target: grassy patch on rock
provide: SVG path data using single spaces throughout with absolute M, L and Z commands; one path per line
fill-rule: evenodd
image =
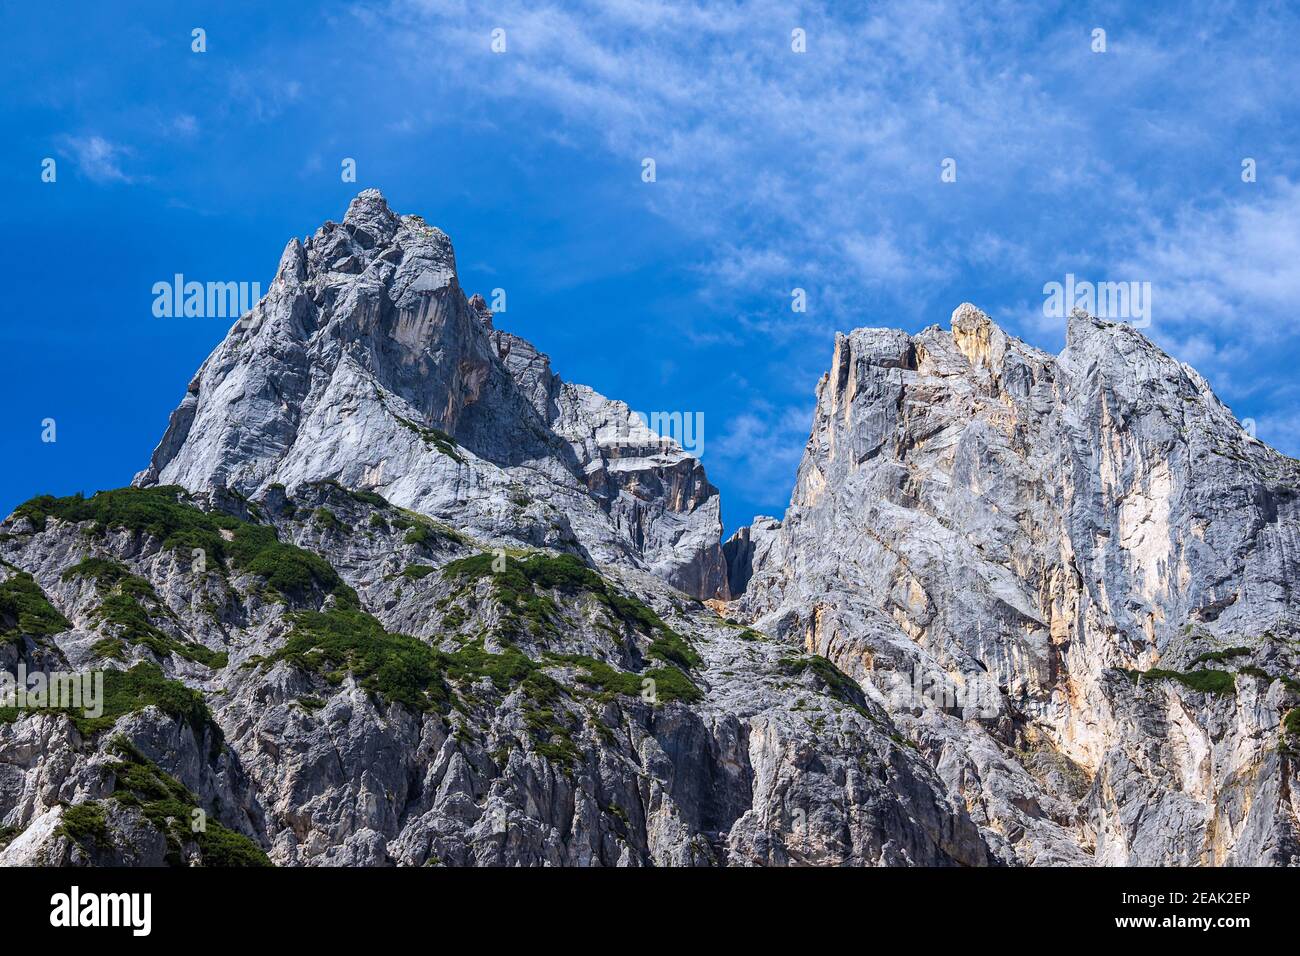
M 459 445 L 451 435 L 441 429 L 425 426 L 404 417 L 394 415 L 395 419 L 404 427 L 418 435 L 428 447 L 436 448 L 440 452 L 458 463 L 464 463 L 465 459 L 459 452 Z
M 610 700 L 617 696 L 646 698 L 650 694 L 654 702 L 661 703 L 676 701 L 690 703 L 703 699 L 703 694 L 686 673 L 674 667 L 651 668 L 639 673 L 620 670 L 607 663 L 591 657 L 579 655 L 549 655 L 547 659 L 575 667 L 579 672 L 575 680 L 594 689 L 599 699 Z
M 182 640 L 170 635 L 155 625 L 152 614 L 160 613 L 174 617 L 147 580 L 131 573 L 126 567 L 111 559 L 88 558 L 63 572 L 63 581 L 85 577 L 92 579 L 100 590 L 108 592 L 99 607 L 93 612 L 96 619 L 114 628 L 116 636 L 96 643 L 93 650 L 105 657 L 123 659 L 121 642 L 145 646 L 162 659 L 173 653 L 185 659 L 213 668 L 223 668 L 229 659 L 226 653 L 212 650 L 197 642 Z M 144 606 L 145 601 L 153 606 L 153 613 Z
M 1223 663 L 1233 658 L 1248 655 L 1253 652 L 1251 647 L 1238 646 L 1216 651 L 1206 652 L 1199 655 L 1192 660 L 1190 666 L 1195 667 L 1200 664 L 1209 663 Z
M 210 711 L 202 694 L 177 681 L 167 679 L 155 663 L 142 662 L 127 670 L 108 669 L 103 671 L 103 690 L 98 716 L 89 716 L 84 708 L 44 706 L 44 700 L 38 697 L 32 700 L 31 708 L 0 707 L 0 723 L 11 723 L 25 716 L 43 713 L 52 713 L 65 715 L 83 736 L 88 737 L 112 727 L 120 717 L 153 705 L 164 713 L 189 725 L 198 740 L 202 740 L 205 732 L 209 734 L 213 753 L 218 752 L 223 742 L 222 732 L 213 720 Z M 89 686 L 94 674 L 80 674 L 83 690 Z
M 51 636 L 69 629 L 72 625 L 49 601 L 33 577 L 25 572 L 18 572 L 0 584 L 0 638 L 17 638 L 24 635 L 36 637 Z
M 221 569 L 227 561 L 236 569 L 263 577 L 271 589 L 288 599 L 303 599 L 314 589 L 355 599 L 355 595 L 329 563 L 316 554 L 278 540 L 278 534 L 272 526 L 255 524 L 221 513 L 206 512 L 190 503 L 191 497 L 177 485 L 151 488 L 129 488 L 100 492 L 88 499 L 79 494 L 68 497 L 38 496 L 16 509 L 43 531 L 49 518 L 78 523 L 90 522 L 92 535 L 111 529 L 121 529 L 160 538 L 164 549 L 186 551 L 201 550 Z
M 444 579 L 471 582 L 486 579 L 492 582 L 494 593 L 506 610 L 508 620 L 534 630 L 553 630 L 560 616 L 558 607 L 547 591 L 588 594 L 605 607 L 610 616 L 630 628 L 652 636 L 647 655 L 688 670 L 698 667 L 702 660 L 684 637 L 671 629 L 653 609 L 635 597 L 623 593 L 574 555 L 537 553 L 522 559 L 485 552 L 451 562 L 442 568 Z
M 838 668 L 827 658 L 817 655 L 810 655 L 799 657 L 783 657 L 778 662 L 778 666 L 786 673 L 792 676 L 797 676 L 810 671 L 826 689 L 830 696 L 851 707 L 867 717 L 871 717 L 864 704 L 865 698 L 860 686 L 853 679 Z
M 430 566 L 417 564 L 408 565 L 403 571 L 401 576 L 407 579 L 415 581 L 421 580 L 425 577 L 435 572 L 435 568 Z
M 124 738 L 117 738 L 109 747 L 119 759 L 109 767 L 115 777 L 111 798 L 123 805 L 136 808 L 164 835 L 168 843 L 167 862 L 172 865 L 184 865 L 183 850 L 190 844 L 196 844 L 203 867 L 220 867 L 271 866 L 270 859 L 252 839 L 229 829 L 201 812 L 196 798 L 184 785 L 146 758 Z
M 1222 696 L 1231 696 L 1235 694 L 1235 679 L 1233 673 L 1208 669 L 1183 672 L 1155 668 L 1144 671 L 1127 669 L 1122 672 L 1136 685 L 1141 681 L 1156 681 L 1173 680 L 1194 691 Z
M 354 607 L 334 607 L 321 612 L 307 611 L 293 614 L 293 629 L 284 645 L 270 660 L 284 660 L 305 671 L 320 674 L 336 684 L 345 670 L 351 672 L 364 688 L 391 701 L 403 704 L 417 713 L 430 710 L 445 713 L 449 709 L 450 695 L 442 674 L 438 652 L 416 638 L 387 631 L 376 618 Z
M 114 627 L 118 640 L 131 644 L 143 645 L 161 659 L 173 654 L 190 661 L 215 669 L 223 668 L 228 662 L 228 655 L 224 652 L 214 651 L 202 644 L 173 637 L 154 625 L 149 614 L 139 601 L 127 594 L 113 594 L 105 599 L 95 613 L 99 620 Z M 101 647 L 103 642 L 97 642 L 96 647 Z
M 98 801 L 88 801 L 65 807 L 60 822 L 57 833 L 84 847 L 89 842 L 107 846 L 109 840 L 109 834 L 104 807 Z

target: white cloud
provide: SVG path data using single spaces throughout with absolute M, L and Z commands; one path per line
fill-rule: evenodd
M 769 502 L 774 508 L 788 501 L 791 483 L 809 435 L 812 421 L 811 405 L 778 407 L 758 399 L 744 412 L 728 422 L 721 436 L 712 440 L 706 447 L 706 465 L 714 476 L 725 480 L 729 492 L 739 492 L 754 500 Z
M 831 331 L 863 325 L 920 325 L 944 321 L 957 302 L 972 298 L 1040 346 L 1059 348 L 1064 323 L 1041 316 L 1041 287 L 1069 272 L 1088 279 L 1152 281 L 1155 338 L 1179 357 L 1204 367 L 1217 387 L 1242 395 L 1266 381 L 1248 351 L 1273 335 L 1291 336 L 1289 305 L 1299 298 L 1300 169 L 1280 151 L 1256 185 L 1239 184 L 1231 144 L 1285 143 L 1300 66 L 1289 50 L 1286 25 L 1214 4 L 1127 14 L 1108 30 L 1109 52 L 1090 52 L 1090 21 L 1027 4 L 924 0 L 873 5 L 865 11 L 818 3 L 793 8 L 776 0 L 725 3 L 619 0 L 566 3 L 507 0 L 489 5 L 460 0 L 379 0 L 356 13 L 389 47 L 384 58 L 403 82 L 474 108 L 497 124 L 526 121 L 552 138 L 627 170 L 628 200 L 648 207 L 707 252 L 696 265 L 713 314 L 728 313 L 726 327 L 690 328 L 685 340 L 704 346 L 733 341 L 788 353 L 769 397 L 779 403 L 802 388 L 795 376 L 824 366 Z M 733 483 L 788 484 L 809 424 L 770 407 L 753 409 L 731 424 L 718 454 Z M 808 290 L 809 312 L 791 313 L 788 296 L 795 286 Z M 958 182 L 940 182 L 940 160 L 958 160 Z M 655 158 L 659 182 L 640 183 L 640 161 Z M 807 53 L 790 51 L 790 29 L 807 30 Z M 491 30 L 506 30 L 507 53 L 490 53 Z M 1215 49 L 1215 70 L 1203 69 L 1206 45 Z
M 1245 333 L 1289 336 L 1294 334 L 1293 310 L 1300 291 L 1300 185 L 1284 179 L 1273 189 L 1263 184 L 1240 184 L 1238 195 L 1208 209 L 1185 207 L 1166 220 L 1149 223 L 1150 237 L 1135 250 L 1131 259 L 1123 264 L 1134 278 L 1152 281 L 1157 296 L 1158 321 L 1212 327 L 1229 336 Z
M 397 61 L 427 81 L 465 84 L 504 103 L 534 103 L 599 141 L 610 156 L 634 169 L 645 155 L 655 158 L 660 177 L 648 199 L 659 212 L 717 244 L 714 291 L 761 295 L 793 284 L 854 286 L 908 283 L 942 274 L 929 246 L 935 236 L 920 228 L 896 228 L 898 197 L 940 207 L 945 199 L 938 177 L 940 158 L 973 154 L 996 139 L 1003 162 L 1043 157 L 1038 142 L 1064 143 L 1077 123 L 1048 104 L 1032 76 L 989 69 L 963 29 L 953 3 L 915 3 L 856 22 L 838 22 L 825 12 L 795 11 L 773 0 L 727 5 L 626 2 L 565 7 L 514 0 L 488 8 L 457 2 L 404 0 L 386 7 Z M 421 55 L 436 36 L 437 44 L 483 50 L 483 68 L 448 73 L 439 59 Z M 791 52 L 789 31 L 796 25 L 808 31 L 808 53 Z M 491 29 L 506 29 L 507 53 L 487 53 Z
M 1294 412 L 1283 411 L 1276 413 L 1266 413 L 1259 416 L 1256 423 L 1256 437 L 1261 441 L 1292 457 L 1300 457 L 1300 415 Z
M 121 169 L 121 160 L 130 154 L 130 149 L 112 142 L 98 135 L 76 136 L 67 135 L 61 138 L 60 142 L 63 149 L 73 157 L 78 166 L 89 179 L 98 182 L 114 182 L 131 183 L 135 180 Z
M 823 335 L 858 320 L 865 294 L 886 296 L 908 314 L 962 273 L 988 271 L 1019 283 L 1015 296 L 1034 295 L 1047 280 L 1130 263 L 1139 249 L 1145 270 L 1162 277 L 1158 309 L 1185 295 L 1187 307 L 1222 313 L 1262 295 L 1274 302 L 1300 284 L 1300 273 L 1277 268 L 1297 248 L 1293 210 L 1249 211 L 1255 196 L 1234 197 L 1210 215 L 1198 235 L 1194 215 L 1170 226 L 1161 218 L 1186 197 L 1188 183 L 1160 168 L 1135 165 L 1128 153 L 1203 137 L 1207 102 L 1224 111 L 1263 117 L 1288 102 L 1281 83 L 1258 84 L 1259 68 L 1294 77 L 1296 69 L 1275 29 L 1255 20 L 1206 15 L 1198 31 L 1185 30 L 1188 15 L 1154 14 L 1109 31 L 1110 53 L 1094 55 L 1083 25 L 1021 4 L 977 5 L 949 0 L 881 4 L 865 14 L 819 4 L 795 9 L 775 0 L 720 4 L 634 0 L 566 4 L 513 0 L 488 5 L 458 0 L 393 0 L 358 15 L 385 33 L 399 68 L 423 84 L 458 86 L 502 107 L 546 111 L 566 141 L 596 143 L 612 161 L 638 172 L 642 156 L 656 158 L 660 181 L 648 187 L 630 172 L 628 189 L 642 189 L 650 207 L 712 247 L 707 295 L 776 302 L 797 284 L 835 312 L 754 324 Z M 1188 70 L 1209 36 L 1222 47 L 1223 71 Z M 429 48 L 460 48 L 477 68 L 450 69 Z M 1214 231 L 1225 226 L 1256 261 L 1252 269 L 1231 263 L 1233 242 Z M 958 184 L 939 182 L 940 159 L 958 159 Z M 796 25 L 807 32 L 807 53 L 792 53 L 789 33 Z M 491 31 L 506 30 L 507 53 L 490 53 Z M 964 294 L 936 305 L 941 319 Z
M 232 71 L 227 79 L 228 91 L 232 106 L 238 112 L 256 121 L 263 122 L 274 120 L 302 98 L 303 88 L 302 83 L 295 79 L 285 79 L 267 70 L 261 68 L 252 71 L 240 69 Z

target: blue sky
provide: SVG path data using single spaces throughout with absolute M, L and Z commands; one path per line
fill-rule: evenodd
M 452 236 L 467 291 L 508 290 L 508 310 L 497 323 L 538 343 L 561 375 L 642 409 L 705 413 L 704 460 L 732 529 L 757 513 L 782 514 L 809 426 L 815 382 L 829 364 L 834 332 L 871 324 L 915 330 L 946 320 L 957 303 L 973 300 L 1013 333 L 1053 352 L 1063 345 L 1062 321 L 1043 317 L 1043 285 L 1066 276 L 1152 283 L 1152 338 L 1202 371 L 1239 416 L 1255 418 L 1260 439 L 1299 454 L 1300 177 L 1295 5 L 916 3 L 858 5 L 757 3 L 361 2 L 302 6 L 261 3 L 171 3 L 6 4 L 0 12 L 3 259 L 9 275 L 0 311 L 1 511 L 33 495 L 122 486 L 143 466 L 192 374 L 229 327 L 224 319 L 155 319 L 150 288 L 178 272 L 197 280 L 269 282 L 284 242 L 340 215 L 359 188 L 380 187 L 397 211 L 419 213 Z M 790 311 L 792 288 L 807 289 L 807 312 Z M 357 183 L 340 181 L 343 158 L 357 160 Z M 57 160 L 57 182 L 41 182 L 43 158 Z M 191 52 L 193 28 L 206 29 L 207 52 Z M 956 159 L 956 182 L 940 182 L 943 159 Z M 41 442 L 44 418 L 56 419 L 57 442 Z M 655 159 L 657 182 L 641 181 L 643 158 Z M 1241 161 L 1255 159 L 1257 182 L 1242 182 Z M 806 31 L 806 53 L 791 50 L 792 29 Z M 492 30 L 505 30 L 506 52 L 491 51 Z M 1093 29 L 1106 30 L 1106 52 L 1093 52 Z

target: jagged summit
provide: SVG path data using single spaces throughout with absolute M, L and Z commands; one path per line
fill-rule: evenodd
M 27 502 L 0 525 L 0 669 L 106 673 L 112 711 L 89 723 L 70 711 L 11 710 L 0 723 L 2 864 L 585 865 L 1300 865 L 1300 465 L 1249 436 L 1201 376 L 1130 327 L 1075 313 L 1059 356 L 1013 338 L 970 302 L 919 334 L 866 327 L 837 335 L 788 510 L 756 520 L 719 546 L 718 495 L 693 457 L 645 429 L 626 405 L 562 380 L 533 344 L 500 328 L 482 296 L 465 298 L 449 237 L 368 190 L 304 241 L 289 241 L 266 297 L 230 331 L 192 380 L 136 489 Z M 180 795 L 222 829 L 196 836 L 168 823 Z
M 1276 755 L 1282 720 L 1300 701 L 1300 660 L 1293 641 L 1300 628 L 1300 465 L 1250 436 L 1197 372 L 1167 355 L 1137 329 L 1077 312 L 1070 316 L 1066 346 L 1055 357 L 1008 335 L 972 304 L 964 303 L 953 312 L 950 330 L 859 329 L 837 337 L 830 370 L 819 383 L 813 425 L 787 513 L 740 529 L 724 547 L 737 617 L 828 657 L 878 695 L 947 779 L 953 798 L 983 809 L 995 854 L 1010 862 L 1173 865 L 1300 862 L 1295 767 Z M 916 707 L 916 681 L 953 703 Z M 992 687 L 981 709 L 957 692 Z
M 395 503 L 435 517 L 458 519 L 482 537 L 570 549 L 598 560 L 646 567 L 694 596 L 726 596 L 717 490 L 709 483 L 700 462 L 672 443 L 648 442 L 640 449 L 608 442 L 606 435 L 635 433 L 641 425 L 627 406 L 563 381 L 550 371 L 549 360 L 520 337 L 497 330 L 481 295 L 468 300 L 459 285 L 451 239 L 416 216 L 397 216 L 377 190 L 367 189 L 353 199 L 341 223 L 326 222 L 306 242 L 289 241 L 268 294 L 231 331 L 196 374 L 146 469 L 136 477 L 136 485 L 177 484 L 194 491 L 222 487 L 255 497 L 276 483 L 292 489 L 311 481 L 336 480 L 348 487 L 379 492 Z

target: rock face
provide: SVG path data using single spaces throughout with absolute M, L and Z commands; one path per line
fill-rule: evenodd
M 395 504 L 454 522 L 488 541 L 520 540 L 534 545 L 578 549 L 597 560 L 652 570 L 675 586 L 702 598 L 726 595 L 718 495 L 697 460 L 642 426 L 627 406 L 552 375 L 547 358 L 522 339 L 492 329 L 491 315 L 481 297 L 469 302 L 458 284 L 454 253 L 448 237 L 416 216 L 396 216 L 376 190 L 365 190 L 352 202 L 341 224 L 328 222 L 306 241 L 288 243 L 268 293 L 199 369 L 138 485 L 177 484 L 191 490 L 226 488 L 254 497 L 276 483 L 294 489 L 306 482 L 330 479 L 382 494 Z
M 33 498 L 0 525 L 0 663 L 6 673 L 104 680 L 98 708 L 57 695 L 0 710 L 0 863 L 43 865 L 272 864 L 287 865 L 986 865 L 991 853 L 974 822 L 883 710 L 834 665 L 715 615 L 699 598 L 728 595 L 715 492 L 697 460 L 647 430 L 626 406 L 560 380 L 528 342 L 497 330 L 483 300 L 461 294 L 448 239 L 367 192 L 305 243 L 290 242 L 269 293 L 204 363 L 136 486 L 84 498 Z
M 953 314 L 950 332 L 934 326 L 913 337 L 894 330 L 862 329 L 838 337 L 831 370 L 818 385 L 815 421 L 789 508 L 778 528 L 769 520 L 727 543 L 731 581 L 748 586 L 736 612 L 759 628 L 836 662 L 888 710 L 980 826 L 996 857 L 1006 862 L 1154 865 L 1299 864 L 1296 719 L 1289 733 L 1281 724 L 1300 700 L 1296 583 L 1300 558 L 1300 465 L 1250 437 L 1195 371 L 1170 358 L 1132 328 L 1074 313 L 1063 353 L 1053 357 L 1008 336 L 977 309 L 965 304 Z M 761 537 L 764 545 L 744 550 L 737 542 Z
M 75 707 L 0 711 L 0 817 L 7 843 L 0 863 L 109 865 L 270 861 L 282 865 L 461 865 L 984 864 L 989 852 L 974 823 L 883 712 L 832 666 L 720 618 L 647 572 L 609 567 L 603 576 L 572 555 L 543 551 L 485 551 L 481 542 L 374 495 L 325 482 L 303 485 L 295 498 L 275 487 L 257 502 L 224 491 L 189 496 L 175 486 L 30 501 L 4 524 L 0 624 L 8 671 L 76 674 L 105 670 L 107 708 L 92 720 Z M 196 839 L 188 818 L 201 810 L 209 829 Z
M 949 331 L 858 330 L 838 338 L 789 510 L 720 540 L 718 494 L 696 459 L 648 430 L 627 406 L 561 380 L 529 342 L 498 329 L 483 299 L 462 294 L 448 237 L 367 192 L 304 243 L 290 242 L 268 294 L 203 364 L 136 485 L 90 498 L 33 498 L 0 524 L 0 677 L 24 675 L 49 689 L 33 700 L 0 702 L 0 865 L 880 865 L 1299 864 L 1300 665 L 1295 584 L 1300 578 L 1300 466 L 1249 437 L 1201 378 L 1129 328 L 1074 315 L 1065 351 L 1053 357 L 1009 337 L 972 306 L 958 308 Z

